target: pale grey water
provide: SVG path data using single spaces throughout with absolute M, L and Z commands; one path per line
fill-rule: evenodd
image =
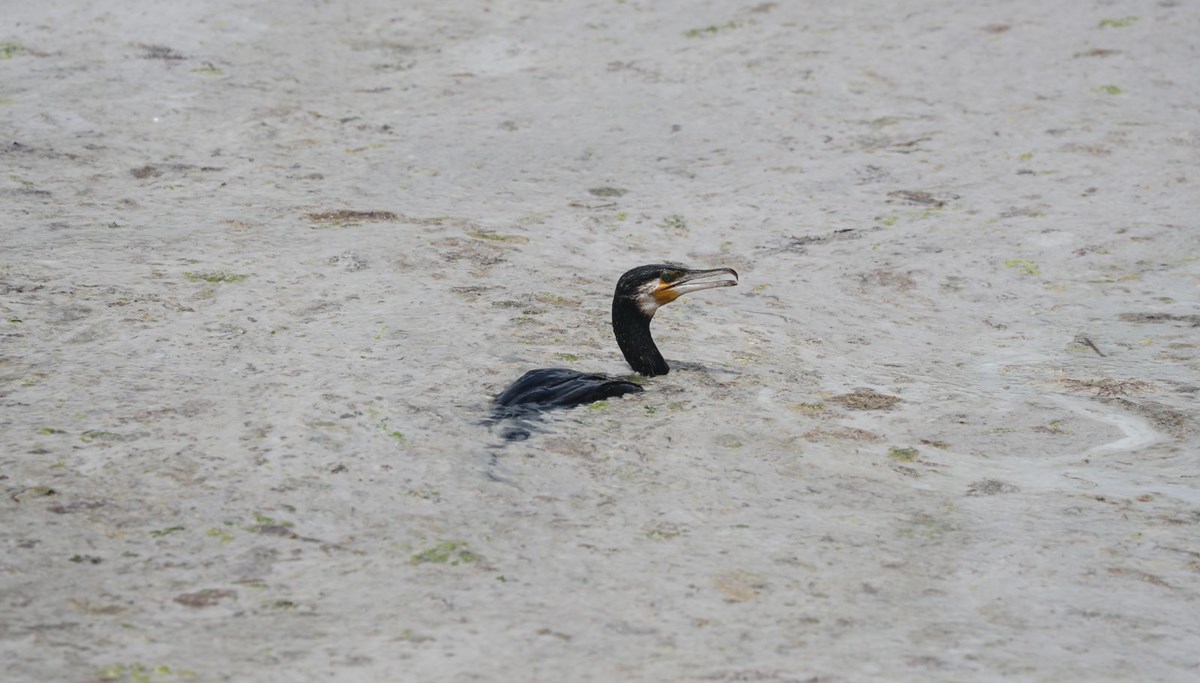
M 1200 141 L 1193 39 L 1200 17 L 1187 3 L 965 5 L 940 2 L 825 4 L 570 2 L 548 3 L 205 4 L 169 10 L 130 1 L 4 8 L 0 233 L 0 482 L 0 648 L 9 680 L 31 680 L 1192 680 L 1200 663 L 1196 410 L 1200 245 L 1194 173 Z M 498 434 L 482 426 L 492 394 L 533 366 L 625 373 L 607 322 L 613 280 L 629 266 L 664 260 L 739 270 L 740 287 L 690 295 L 657 314 L 654 335 L 675 369 L 638 396 L 548 417 L 545 433 L 503 449 L 500 484 L 486 477 Z M 837 401 L 860 386 L 901 401 L 887 410 L 858 410 Z M 326 221 L 309 216 L 341 210 L 394 212 L 393 218 Z M 1079 388 L 1106 379 L 1134 381 L 1112 397 Z M 1083 333 L 1106 355 L 1073 341 Z

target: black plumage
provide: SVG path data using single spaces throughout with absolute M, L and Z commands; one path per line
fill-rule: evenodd
M 670 369 L 650 334 L 650 323 L 658 308 L 691 291 L 737 285 L 737 273 L 732 269 L 695 270 L 668 264 L 651 264 L 632 269 L 623 274 L 617 283 L 612 304 L 612 327 L 619 346 L 626 360 L 636 373 L 650 377 L 667 374 Z M 494 399 L 496 418 L 522 418 L 547 410 L 572 407 L 643 391 L 642 386 L 629 380 L 579 372 L 561 367 L 528 371 Z M 528 438 L 528 430 L 510 430 L 508 439 Z M 706 279 L 720 275 L 731 275 L 733 279 Z
M 507 416 L 517 416 L 554 408 L 567 408 L 643 391 L 642 387 L 630 381 L 598 374 L 587 374 L 564 368 L 547 368 L 528 371 L 494 399 L 499 413 L 508 412 Z

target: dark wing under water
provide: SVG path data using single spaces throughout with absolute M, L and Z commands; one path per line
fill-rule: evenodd
M 642 387 L 635 383 L 598 374 L 587 374 L 564 368 L 548 368 L 529 371 L 518 379 L 495 398 L 494 420 L 532 417 L 544 411 L 574 407 L 624 395 L 643 391 Z M 505 438 L 509 440 L 520 440 L 529 437 L 529 430 L 523 426 L 507 431 Z
M 564 368 L 549 368 L 528 371 L 494 399 L 498 414 L 526 414 L 530 412 L 572 407 L 643 391 L 642 387 L 632 382 L 597 374 L 587 374 Z
M 560 408 L 570 408 L 627 394 L 636 394 L 643 390 L 637 384 L 621 379 L 578 372 L 560 367 L 544 367 L 544 369 L 526 372 L 493 400 L 492 418 L 481 423 L 488 426 L 505 424 L 502 434 L 507 442 L 522 441 L 540 429 L 535 424 L 542 413 Z M 506 484 L 516 485 L 498 473 L 500 445 L 491 445 L 487 468 L 487 477 Z

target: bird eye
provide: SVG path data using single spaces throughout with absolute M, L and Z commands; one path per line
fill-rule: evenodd
M 665 283 L 670 283 L 676 279 L 676 274 L 668 271 L 661 274 L 660 279 Z

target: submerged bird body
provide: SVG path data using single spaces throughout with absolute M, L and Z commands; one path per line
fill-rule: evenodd
M 737 274 L 733 269 L 694 270 L 667 264 L 652 264 L 631 269 L 622 275 L 617 284 L 612 305 L 612 326 L 619 346 L 626 360 L 636 373 L 650 377 L 667 374 L 670 369 L 654 342 L 648 328 L 657 309 L 688 292 L 717 287 L 736 286 Z M 642 387 L 632 381 L 559 368 L 533 370 L 525 374 L 495 398 L 496 418 L 520 417 L 556 408 L 567 408 L 643 391 Z M 511 433 L 517 438 L 527 438 L 528 432 L 520 430 Z M 705 279 L 718 275 L 730 275 L 735 279 Z
M 643 391 L 642 387 L 633 382 L 598 374 L 587 374 L 564 368 L 547 368 L 529 371 L 517 380 L 495 399 L 497 411 L 507 417 L 514 417 L 549 409 L 573 407 Z

